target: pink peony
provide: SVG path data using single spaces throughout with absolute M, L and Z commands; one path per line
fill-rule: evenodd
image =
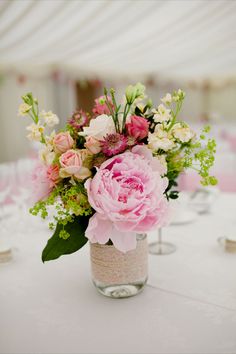
M 73 176 L 77 178 L 78 179 L 82 179 L 82 180 L 90 176 L 91 174 L 90 170 L 88 168 L 84 167 L 83 166 L 83 158 L 84 150 L 68 150 L 68 151 L 61 155 L 61 156 L 59 160 L 61 166 L 60 173 L 61 178 L 65 178 Z
M 106 103 L 106 99 L 105 96 L 100 96 L 99 98 L 95 99 L 95 105 L 92 111 L 96 115 L 100 115 L 104 114 L 109 115 L 111 114 L 109 109 Z M 113 110 L 113 105 L 111 97 L 108 96 L 108 101 L 110 105 L 110 106 Z
M 101 150 L 101 145 L 99 141 L 95 138 L 91 136 L 87 136 L 89 137 L 86 137 L 86 141 L 84 145 L 91 154 L 98 154 Z
M 31 183 L 32 190 L 33 202 L 37 202 L 37 201 L 45 199 L 49 195 L 52 190 L 52 188 L 51 181 L 48 179 L 47 172 L 48 167 L 44 164 L 38 163 L 35 167 L 32 173 L 32 185 Z
M 143 139 L 148 135 L 149 122 L 144 118 L 139 116 L 133 115 L 131 117 L 130 115 L 130 120 L 127 124 L 126 122 L 126 127 L 128 134 L 136 139 L 142 140 Z
M 58 183 L 60 179 L 59 174 L 59 166 L 57 165 L 50 165 L 49 167 L 48 165 L 47 172 L 47 179 L 49 180 L 50 186 L 51 187 L 53 188 Z
M 155 227 L 163 227 L 167 220 L 168 202 L 163 194 L 168 184 L 167 178 L 161 178 L 159 170 L 160 164 L 152 156 L 151 152 L 145 146 L 136 146 L 132 151 L 117 155 L 106 161 L 101 165 L 93 179 L 87 180 L 85 184 L 88 194 L 89 203 L 97 211 L 90 219 L 88 227 L 86 231 L 86 236 L 92 242 L 96 242 L 104 244 L 111 239 L 115 247 L 121 251 L 126 252 L 136 247 L 136 233 L 143 233 L 149 231 Z
M 59 153 L 63 153 L 72 148 L 74 144 L 74 141 L 69 133 L 70 132 L 63 132 L 56 134 L 53 140 L 53 144 L 56 152 Z

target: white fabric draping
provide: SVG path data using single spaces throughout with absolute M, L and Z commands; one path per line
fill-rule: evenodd
M 0 69 L 16 69 L 30 73 L 39 74 L 46 73 L 56 67 L 65 70 L 73 75 L 83 75 L 87 76 L 97 75 L 117 77 L 123 75 L 130 77 L 137 75 L 145 77 L 151 74 L 166 77 L 186 78 L 223 77 L 236 75 L 236 51 L 235 40 L 236 3 L 232 1 L 135 1 L 131 0 L 121 1 L 102 0 L 98 1 L 86 1 L 50 0 L 44 1 L 24 0 L 1 0 L 0 5 Z

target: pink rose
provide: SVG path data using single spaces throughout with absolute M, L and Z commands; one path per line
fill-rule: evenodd
M 70 132 L 62 132 L 57 134 L 56 134 L 53 140 L 53 144 L 57 153 L 63 153 L 72 148 L 74 144 L 74 141 L 69 133 Z
M 92 111 L 96 115 L 100 115 L 104 114 L 109 115 L 111 114 L 109 109 L 106 103 L 106 99 L 105 96 L 100 96 L 99 98 L 95 99 L 95 105 Z M 110 105 L 110 106 L 113 110 L 113 105 L 111 97 L 108 96 L 108 101 Z
M 52 190 L 51 182 L 50 181 L 47 176 L 47 171 L 48 167 L 44 164 L 38 163 L 35 167 L 32 173 L 31 185 L 32 189 L 32 201 L 35 202 L 45 199 L 49 195 Z
M 49 180 L 50 186 L 51 187 L 55 187 L 55 186 L 59 181 L 60 180 L 59 173 L 59 166 L 57 165 L 50 165 L 47 169 L 47 179 Z
M 143 139 L 148 136 L 149 122 L 144 118 L 139 116 L 133 115 L 131 116 L 130 117 L 130 122 L 126 123 L 126 127 L 128 134 L 136 139 L 142 140 Z
M 90 176 L 91 174 L 90 170 L 88 168 L 84 167 L 83 166 L 83 160 L 84 156 L 83 155 L 84 151 L 82 150 L 68 150 L 68 151 L 61 155 L 59 160 L 60 162 L 61 167 L 60 172 L 60 177 L 65 178 L 73 176 L 78 179 L 84 179 Z
M 84 145 L 91 154 L 98 154 L 101 150 L 101 145 L 99 141 L 93 137 L 92 136 L 88 136 L 87 138 L 86 136 L 86 141 Z
M 143 233 L 149 231 L 155 227 L 161 227 L 167 222 L 168 206 L 168 202 L 163 194 L 168 184 L 167 178 L 162 178 L 159 171 L 160 164 L 153 158 L 151 153 L 146 147 L 137 147 L 128 152 L 118 155 L 104 162 L 93 178 L 86 181 L 85 186 L 87 190 L 89 202 L 96 212 L 90 219 L 86 232 L 86 236 L 92 242 L 96 242 L 104 244 L 111 239 L 115 247 L 123 252 L 136 248 L 136 233 Z

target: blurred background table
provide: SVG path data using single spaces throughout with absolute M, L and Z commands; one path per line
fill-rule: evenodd
M 0 318 L 0 353 L 172 353 L 236 353 L 236 284 L 235 279 L 236 255 L 225 252 L 217 242 L 217 237 L 235 234 L 236 218 L 236 194 L 221 193 L 215 202 L 210 214 L 201 215 L 192 223 L 167 227 L 163 233 L 163 239 L 174 243 L 178 250 L 170 256 L 149 256 L 149 277 L 148 284 L 143 293 L 133 298 L 118 300 L 106 298 L 97 293 L 91 281 L 88 245 L 73 255 L 63 257 L 56 261 L 43 264 L 40 260 L 41 251 L 50 235 L 45 225 L 39 223 L 37 219 L 29 216 L 25 227 L 17 231 L 15 226 L 9 221 L 9 230 L 15 233 L 12 237 L 14 257 L 11 263 L 0 265 L 0 301 L 1 305 Z M 156 233 L 151 233 L 149 241 L 156 239 Z

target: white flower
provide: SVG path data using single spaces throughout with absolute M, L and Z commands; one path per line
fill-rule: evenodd
M 156 124 L 155 130 L 155 132 L 154 130 L 156 136 L 159 138 L 167 138 L 167 137 L 171 139 L 171 134 L 167 132 L 169 131 L 165 130 L 165 125 L 163 124 L 158 124 L 157 126 Z
M 153 109 L 152 111 L 154 114 L 154 120 L 156 123 L 160 122 L 164 122 L 170 120 L 171 118 L 170 110 L 166 108 L 163 104 L 160 104 L 157 110 Z
M 140 83 L 137 83 L 137 84 L 133 86 L 134 85 L 129 85 L 126 89 L 125 96 L 126 94 L 126 99 L 127 103 L 131 104 L 137 99 L 142 99 L 144 98 L 145 86 Z
M 184 99 L 186 95 L 186 93 L 180 89 L 176 92 L 177 91 L 175 91 L 172 98 L 173 98 L 174 101 L 177 102 Z
M 169 105 L 172 101 L 172 97 L 170 93 L 168 93 L 164 96 L 166 97 L 164 97 L 160 100 L 165 104 Z
M 194 131 L 191 130 L 187 125 L 183 126 L 179 123 L 175 124 L 172 130 L 173 136 L 177 139 L 181 141 L 183 143 L 189 142 L 195 135 Z
M 54 150 L 53 141 L 54 138 L 56 133 L 55 132 L 54 130 L 53 130 L 50 135 L 45 137 L 46 145 L 43 149 L 39 151 L 39 157 L 42 162 L 48 166 L 52 164 L 56 156 L 56 154 Z
M 30 109 L 33 107 L 25 103 L 24 103 L 20 104 L 20 105 L 18 109 L 18 114 L 19 116 L 23 116 L 27 115 L 27 114 L 30 110 Z
M 54 138 L 56 134 L 55 130 L 53 130 L 50 134 L 50 135 L 45 137 L 47 147 L 51 149 L 51 151 L 52 151 L 54 147 L 53 142 Z
M 136 105 L 138 109 L 142 112 L 144 111 L 145 105 L 142 103 L 140 102 Z
M 151 150 L 156 151 L 160 149 L 167 151 L 175 147 L 175 144 L 173 140 L 171 133 L 166 131 L 164 126 L 159 124 L 155 127 L 155 129 L 154 133 L 149 133 L 148 138 L 148 145 Z
M 115 126 L 112 117 L 104 114 L 99 116 L 95 118 L 90 120 L 90 122 L 89 127 L 85 127 L 83 128 L 83 132 L 79 133 L 79 135 L 92 137 L 98 140 L 103 140 L 104 137 L 108 134 L 112 134 L 116 132 Z
M 162 171 L 162 175 L 165 175 L 167 172 L 167 164 L 165 155 L 156 155 L 154 158 L 158 160 L 163 168 Z
M 54 160 L 56 155 L 54 151 L 53 152 L 50 145 L 48 146 L 47 146 L 43 149 L 39 151 L 39 157 L 42 162 L 48 166 L 52 164 Z
M 32 141 L 41 141 L 42 135 L 44 131 L 45 128 L 41 125 L 38 123 L 39 124 L 32 123 L 32 124 L 25 128 L 30 132 L 27 136 L 28 139 Z
M 58 116 L 51 111 L 46 112 L 46 111 L 42 110 L 44 111 L 40 112 L 40 116 L 45 122 L 48 127 L 52 127 L 59 123 L 59 119 Z

